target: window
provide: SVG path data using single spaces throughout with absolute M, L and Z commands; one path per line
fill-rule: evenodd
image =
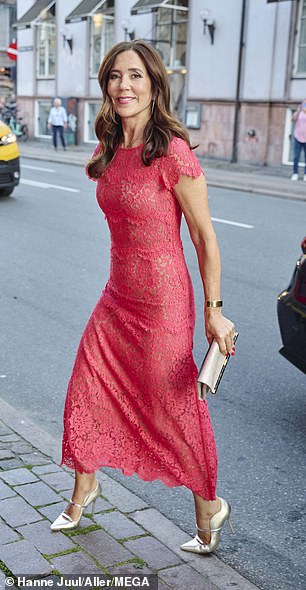
M 84 138 L 86 142 L 98 142 L 95 133 L 94 126 L 96 117 L 101 107 L 101 103 L 94 102 L 96 103 L 86 103 L 85 130 L 85 136 Z
M 0 50 L 6 50 L 8 46 L 12 39 L 16 37 L 16 31 L 12 28 L 12 24 L 17 20 L 16 11 L 16 6 L 6 6 L 0 3 Z
M 41 137 L 48 136 L 52 133 L 50 131 L 48 128 L 48 118 L 50 109 L 52 105 L 51 101 L 36 101 L 36 123 L 35 136 Z
M 306 0 L 303 0 L 301 7 L 300 28 L 299 30 L 298 49 L 297 69 L 296 74 L 306 74 Z
M 37 25 L 37 78 L 55 78 L 56 54 L 56 32 L 55 9 L 55 4 L 48 10 L 44 10 L 41 15 Z
M 160 53 L 167 68 L 168 67 L 177 67 L 184 66 L 186 62 L 187 23 L 186 12 L 167 8 L 159 8 L 156 15 L 156 47 Z
M 97 75 L 102 59 L 107 52 L 114 44 L 114 16 L 97 13 L 91 19 L 91 75 L 93 76 Z

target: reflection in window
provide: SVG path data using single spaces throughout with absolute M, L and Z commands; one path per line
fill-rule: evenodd
M 101 62 L 104 56 L 114 44 L 114 16 L 98 13 L 93 16 L 91 20 L 91 75 L 95 75 L 98 73 Z
M 184 11 L 164 8 L 159 8 L 156 14 L 156 22 L 155 26 L 156 30 L 156 47 L 160 53 L 167 68 L 168 67 L 179 67 L 185 65 L 186 57 L 187 29 L 187 19 L 188 13 Z
M 37 70 L 38 77 L 55 77 L 56 49 L 56 28 L 54 23 L 39 23 L 37 29 L 37 57 L 38 61 Z
M 299 37 L 298 46 L 298 58 L 297 73 L 301 74 L 306 72 L 306 0 L 303 0 L 301 11 L 301 17 Z
M 97 139 L 95 133 L 94 126 L 96 117 L 101 107 L 101 103 L 88 103 L 88 110 L 87 133 L 85 133 L 85 138 L 86 136 L 87 141 L 93 141 L 97 142 Z
M 52 134 L 48 128 L 48 117 L 51 106 L 51 101 L 38 101 L 38 122 L 37 135 L 40 136 L 44 136 Z

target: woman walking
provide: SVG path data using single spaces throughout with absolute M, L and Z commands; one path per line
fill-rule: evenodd
M 194 496 L 198 535 L 181 549 L 207 554 L 217 548 L 221 528 L 230 515 L 230 504 L 216 496 L 217 460 L 214 436 L 206 402 L 198 401 L 196 389 L 197 370 L 192 354 L 195 313 L 192 284 L 185 262 L 180 234 L 181 217 L 184 213 L 197 254 L 205 295 L 205 329 L 208 340 L 217 339 L 222 354 L 233 353 L 234 324 L 223 316 L 220 295 L 220 261 L 218 247 L 209 212 L 206 185 L 199 163 L 190 148 L 188 133 L 170 111 L 170 94 L 167 74 L 157 51 L 141 40 L 118 43 L 106 56 L 99 70 L 99 81 L 103 95 L 103 103 L 96 120 L 96 132 L 99 142 L 87 167 L 88 176 L 97 181 L 97 200 L 107 219 L 111 236 L 111 256 L 110 277 L 82 336 L 68 389 L 65 408 L 62 464 L 75 470 L 75 485 L 71 502 L 51 526 L 52 530 L 71 529 L 78 525 L 84 508 L 95 501 L 101 491 L 94 472 L 103 466 L 120 467 L 125 475 L 136 473 L 145 481 L 159 479 L 169 486 L 188 486 Z
M 294 156 L 293 173 L 290 180 L 297 181 L 299 178 L 299 171 L 298 169 L 301 153 L 303 149 L 304 155 L 304 176 L 303 178 L 306 182 L 306 99 L 304 99 L 298 109 L 294 112 L 292 116 L 292 120 L 295 124 L 294 129 Z

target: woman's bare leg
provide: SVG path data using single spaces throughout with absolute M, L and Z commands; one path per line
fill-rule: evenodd
M 197 525 L 202 529 L 210 529 L 210 521 L 213 516 L 221 509 L 221 502 L 217 496 L 215 500 L 209 501 L 205 500 L 201 497 L 194 493 L 193 492 L 195 508 L 196 520 Z M 198 530 L 197 532 L 199 537 L 207 544 L 210 542 L 210 538 L 211 536 L 209 532 L 202 532 Z
M 83 504 L 85 497 L 97 487 L 97 481 L 95 473 L 80 473 L 77 471 L 75 471 L 75 481 L 73 493 L 71 497 L 74 503 Z M 65 511 L 74 521 L 79 517 L 80 511 L 78 507 L 69 504 Z

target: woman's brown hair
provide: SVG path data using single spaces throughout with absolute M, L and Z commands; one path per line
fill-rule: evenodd
M 168 76 L 160 56 L 154 47 L 141 40 L 121 42 L 112 47 L 104 58 L 99 70 L 98 79 L 102 91 L 103 99 L 102 105 L 95 122 L 95 131 L 100 144 L 100 151 L 88 162 L 87 171 L 92 178 L 98 178 L 110 162 L 123 139 L 122 127 L 120 118 L 114 110 L 113 105 L 107 91 L 108 81 L 116 59 L 119 54 L 125 51 L 135 51 L 143 62 L 146 68 L 151 81 L 152 93 L 152 114 L 144 130 L 144 143 L 142 153 L 142 162 L 149 167 L 153 159 L 167 154 L 170 141 L 174 136 L 184 139 L 190 147 L 189 133 L 183 126 L 172 114 L 170 108 L 170 89 Z

